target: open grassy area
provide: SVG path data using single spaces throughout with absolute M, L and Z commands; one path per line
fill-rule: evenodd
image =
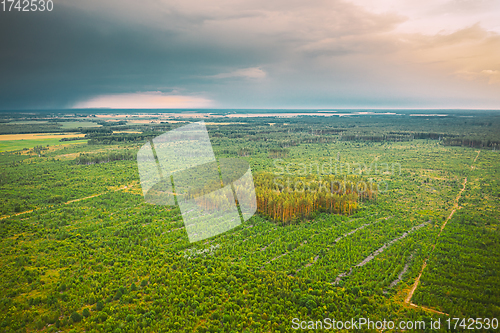
M 48 121 L 38 120 L 28 120 L 24 121 L 12 121 L 7 123 L 10 124 L 25 125 L 42 124 L 46 124 L 47 122 Z
M 61 126 L 62 124 L 62 129 L 72 129 L 81 127 L 84 128 L 94 127 L 98 127 L 103 126 L 94 122 L 86 121 L 69 121 L 67 122 L 60 122 Z
M 57 145 L 67 145 L 82 144 L 87 142 L 87 140 L 80 140 L 61 142 L 59 138 L 46 138 L 42 139 L 33 139 L 11 140 L 0 140 L 0 152 L 21 150 L 25 148 L 29 148 L 30 149 L 36 146 L 40 145 L 44 146 L 48 145 L 52 146 Z

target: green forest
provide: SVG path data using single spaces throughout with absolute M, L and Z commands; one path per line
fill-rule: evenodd
M 148 141 L 165 132 L 196 121 L 201 117 L 156 116 L 144 118 L 133 114 L 104 118 L 97 110 L 87 114 L 1 114 L 0 133 L 4 135 L 32 133 L 85 133 L 85 142 L 72 144 L 64 140 L 55 145 L 38 145 L 0 152 L 0 332 L 289 332 L 314 330 L 293 328 L 295 318 L 312 323 L 328 318 L 345 321 L 369 318 L 374 321 L 421 322 L 426 326 L 414 331 L 467 331 L 462 327 L 448 328 L 445 323 L 449 318 L 489 318 L 492 325 L 474 331 L 497 332 L 493 319 L 500 320 L 500 114 L 490 111 L 449 110 L 446 117 L 398 115 L 328 116 L 283 117 L 271 110 L 268 117 L 227 117 L 227 111 L 217 109 L 204 117 L 216 158 L 239 158 L 249 162 L 256 191 L 257 213 L 234 229 L 201 241 L 190 243 L 179 206 L 151 205 L 144 200 L 137 164 L 137 151 Z M 366 327 L 352 331 L 377 332 L 382 330 Z M 441 329 L 431 329 L 431 322 L 440 320 Z

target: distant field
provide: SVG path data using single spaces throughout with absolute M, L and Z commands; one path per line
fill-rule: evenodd
M 30 121 L 15 121 L 7 123 L 7 124 L 11 125 L 9 124 L 44 124 L 48 122 L 46 121 L 41 121 L 34 120 Z
M 154 123 L 158 123 L 162 120 L 156 119 L 152 119 L 154 120 L 148 119 L 143 119 L 139 120 L 127 120 L 127 124 L 149 124 L 153 122 Z
M 57 133 L 53 134 L 47 133 L 27 133 L 25 134 L 8 134 L 0 135 L 0 141 L 6 141 L 29 140 L 52 139 L 70 138 L 77 137 L 84 137 L 86 134 L 73 134 Z
M 0 135 L 0 152 L 9 151 L 21 150 L 25 148 L 32 148 L 38 145 L 42 145 L 44 146 L 48 145 L 53 146 L 53 145 L 70 144 L 75 144 L 84 143 L 88 140 L 77 140 L 73 141 L 61 142 L 59 140 L 64 137 L 74 137 L 74 135 L 47 135 L 41 136 L 37 138 L 31 134 L 23 134 L 21 135 Z M 21 136 L 25 136 L 27 139 L 15 139 L 7 140 L 1 138 L 3 137 L 8 137 Z
M 93 127 L 98 127 L 102 126 L 102 125 L 94 123 L 94 122 L 87 121 L 81 122 L 75 121 L 72 121 L 68 122 L 59 122 L 61 123 L 58 123 L 62 125 L 62 129 L 70 129 L 82 127 L 82 128 Z
M 125 130 L 123 131 L 113 131 L 113 134 L 138 134 L 142 133 L 141 131 Z

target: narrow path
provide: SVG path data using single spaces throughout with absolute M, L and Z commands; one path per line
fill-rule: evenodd
M 467 181 L 467 176 L 464 180 L 463 187 L 459 192 L 455 200 L 454 204 L 453 209 L 448 217 L 443 224 L 438 235 L 435 242 L 432 247 L 431 252 L 432 253 L 443 230 L 448 222 L 451 218 L 458 207 L 458 202 L 465 188 Z M 421 271 L 408 295 L 405 300 L 405 303 L 409 304 L 415 307 L 419 307 L 411 302 L 411 299 L 414 293 L 417 288 L 422 274 L 427 264 L 428 256 L 424 261 Z
M 0 220 L 6 219 L 12 217 L 33 212 L 33 210 L 29 210 L 27 211 L 22 212 L 18 213 L 17 213 L 10 215 L 8 215 L 0 217 Z
M 387 293 L 388 291 L 386 290 L 394 288 L 402 279 L 404 275 L 408 270 L 412 261 L 413 257 L 415 252 L 413 252 L 407 260 L 404 267 L 398 275 L 398 277 L 393 281 L 391 283 L 387 289 L 382 292 Z
M 477 154 L 473 162 L 474 163 L 475 163 L 480 153 L 480 149 L 478 152 L 477 150 Z M 471 167 L 472 169 L 472 164 Z
M 95 194 L 90 196 L 77 199 L 75 199 L 62 203 L 66 205 L 75 202 L 86 200 L 92 198 L 97 197 L 110 192 L 106 192 Z M 21 215 L 33 212 L 33 209 L 30 210 L 10 215 L 0 217 L 0 220 L 6 219 L 12 217 Z M 130 187 L 133 187 L 133 185 L 127 185 L 129 186 L 124 186 L 120 188 L 113 190 L 113 192 L 114 192 L 126 189 Z M 51 206 L 47 206 L 47 208 L 53 207 L 55 205 L 49 205 Z
M 477 154 L 473 162 L 474 163 L 475 163 L 479 155 L 480 151 L 477 151 Z M 471 163 L 471 170 L 473 170 L 475 168 Z
M 280 258 L 298 250 L 298 249 L 307 244 L 307 240 L 302 241 L 304 242 L 299 243 L 299 245 L 295 248 L 289 251 L 287 251 L 275 257 L 264 263 L 264 265 L 260 267 L 261 270 L 268 264 Z M 345 237 L 371 224 L 364 224 L 364 225 L 354 230 L 343 236 L 338 237 L 335 241 L 334 239 L 334 244 L 344 237 Z M 309 266 L 313 264 L 310 263 L 305 266 L 306 267 L 300 268 L 295 272 L 297 273 L 304 268 Z M 314 264 L 320 256 L 318 254 L 313 261 Z M 309 240 L 313 240 L 311 239 L 317 234 L 312 234 L 309 238 Z M 352 219 L 347 222 L 351 222 L 355 219 Z M 294 232 L 298 231 L 298 229 L 294 231 Z M 333 228 L 334 226 L 330 227 Z
M 307 240 L 304 241 L 298 244 L 298 246 L 290 251 L 285 252 L 271 259 L 263 264 L 259 269 L 262 270 L 268 264 L 272 262 L 297 250 L 304 245 L 307 244 Z M 312 236 L 314 236 L 313 234 Z
M 411 307 L 423 309 L 423 310 L 435 313 L 444 315 L 449 316 L 449 314 L 443 312 L 430 308 L 422 306 L 419 306 L 415 304 L 411 303 L 410 304 Z
M 427 258 L 424 261 L 421 271 L 419 275 L 415 281 L 409 293 L 404 302 L 404 303 L 408 304 L 413 307 L 419 308 L 433 312 L 448 315 L 442 312 L 421 306 L 419 306 L 411 302 L 412 297 L 417 288 L 424 270 L 427 264 L 427 260 L 434 250 L 440 236 L 445 227 L 448 222 L 452 217 L 455 212 L 459 207 L 458 203 L 465 188 L 467 183 L 467 176 L 464 180 L 462 189 L 459 192 L 455 200 L 452 211 L 443 224 L 437 237 L 435 242 L 432 247 L 431 252 Z M 475 163 L 480 153 L 479 150 L 474 160 Z M 471 164 L 471 170 L 473 167 Z
M 362 261 L 354 266 L 350 268 L 349 272 L 344 272 L 339 274 L 336 279 L 332 284 L 337 285 L 341 280 L 344 277 L 351 275 L 353 271 L 353 268 L 362 267 L 368 263 L 381 253 L 386 249 L 396 242 L 408 236 L 412 232 L 421 228 L 430 222 L 425 222 L 421 224 L 413 227 L 409 230 L 404 232 L 401 236 L 393 239 L 369 255 Z
M 424 262 L 421 270 L 410 291 L 408 295 L 405 300 L 405 303 L 409 304 L 413 306 L 417 306 L 412 303 L 411 304 L 411 299 L 418 285 L 422 274 L 427 264 L 427 258 Z
M 464 180 L 463 187 L 459 192 L 455 200 L 455 202 L 453 208 L 453 209 L 448 217 L 443 224 L 438 235 L 438 237 L 440 236 L 442 232 L 446 225 L 453 215 L 456 210 L 457 210 L 459 205 L 458 206 L 459 198 L 460 200 L 462 194 L 465 189 L 467 181 L 467 176 Z M 436 241 L 437 243 L 437 240 Z
M 373 225 L 381 221 L 382 220 L 387 220 L 393 216 L 390 216 L 388 217 L 381 218 L 371 223 L 367 223 L 362 225 L 359 227 L 347 233 L 336 238 L 333 242 L 332 246 L 337 244 L 340 240 L 353 234 L 356 232 L 365 228 L 368 226 Z M 302 270 L 306 268 L 311 266 L 316 263 L 320 256 L 321 255 L 316 255 L 312 261 L 312 262 L 307 263 L 302 267 L 295 270 L 295 274 L 299 273 Z M 298 249 L 302 246 L 308 243 L 307 242 L 307 241 L 304 242 L 299 244 L 299 246 L 291 251 L 288 251 L 286 254 L 290 253 L 297 250 Z M 327 251 L 328 250 L 330 249 L 330 245 L 326 246 Z M 351 222 L 355 220 L 356 219 L 352 219 L 346 222 Z M 310 239 L 315 236 L 315 234 L 313 234 Z M 278 258 L 274 258 L 270 261 L 272 261 Z M 333 226 L 329 228 L 333 228 L 335 226 Z M 266 264 L 269 263 L 268 261 Z

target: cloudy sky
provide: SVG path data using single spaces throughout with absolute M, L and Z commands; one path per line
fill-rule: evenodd
M 52 12 L 0 12 L 0 109 L 90 108 L 95 107 L 126 108 L 491 108 L 500 109 L 500 1 L 496 0 L 254 0 L 139 0 L 54 0 Z

